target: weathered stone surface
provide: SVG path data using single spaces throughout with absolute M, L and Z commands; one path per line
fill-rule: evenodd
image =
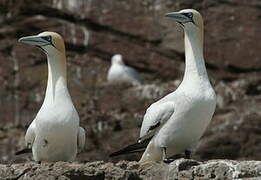
M 0 169 L 1 179 L 21 179 L 25 180 L 34 179 L 97 179 L 113 179 L 117 180 L 124 179 L 138 180 L 145 179 L 157 180 L 160 179 L 169 180 L 196 179 L 200 180 L 211 179 L 239 179 L 249 178 L 256 179 L 261 178 L 261 161 L 243 161 L 239 162 L 227 160 L 215 160 L 204 162 L 200 162 L 193 160 L 179 159 L 168 165 L 164 164 L 149 163 L 140 165 L 136 162 L 130 162 L 122 161 L 115 164 L 111 163 L 106 163 L 102 161 L 98 161 L 84 164 L 59 162 L 55 163 L 46 163 L 38 164 L 29 162 L 22 164 L 0 165 Z
M 94 1 L 90 0 L 42 0 L 1 0 L 0 5 L 0 106 L 0 163 L 19 162 L 24 162 L 27 157 L 14 157 L 14 152 L 24 146 L 24 134 L 29 124 L 35 116 L 43 100 L 47 75 L 47 68 L 45 55 L 34 47 L 18 43 L 17 39 L 22 36 L 36 34 L 45 30 L 56 31 L 62 34 L 66 42 L 68 66 L 68 82 L 73 101 L 80 115 L 82 125 L 87 131 L 87 141 L 85 152 L 79 155 L 77 161 L 82 162 L 100 160 L 107 161 L 109 153 L 137 140 L 143 116 L 147 108 L 150 104 L 176 88 L 181 80 L 184 69 L 184 54 L 182 29 L 169 19 L 164 17 L 164 13 L 185 8 L 195 8 L 201 12 L 205 20 L 205 54 L 209 75 L 218 95 L 218 104 L 216 112 L 206 133 L 195 149 L 194 157 L 198 160 L 206 160 L 214 158 L 222 158 L 244 160 L 261 160 L 261 134 L 260 130 L 261 122 L 261 90 L 260 85 L 261 55 L 259 39 L 261 35 L 260 30 L 261 5 L 259 0 L 220 0 L 216 1 L 206 0 L 155 0 L 125 0 L 121 1 L 105 0 Z M 121 53 L 128 64 L 138 69 L 145 78 L 146 84 L 140 87 L 118 86 L 111 86 L 106 83 L 106 74 L 109 67 L 110 57 L 116 53 Z M 134 160 L 140 159 L 140 154 L 132 154 L 112 159 L 116 161 L 121 159 Z

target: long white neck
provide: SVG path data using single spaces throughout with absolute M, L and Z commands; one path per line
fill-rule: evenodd
M 185 29 L 185 72 L 183 80 L 185 83 L 192 80 L 197 83 L 199 81 L 208 79 L 208 77 L 205 65 L 203 54 L 203 32 L 200 32 L 198 29 L 193 31 L 187 32 Z
M 67 85 L 66 70 L 66 62 L 65 55 L 61 54 L 57 54 L 53 55 L 47 55 L 48 65 L 48 78 L 46 91 L 44 103 L 54 103 L 58 97 L 63 96 L 64 94 L 68 95 Z

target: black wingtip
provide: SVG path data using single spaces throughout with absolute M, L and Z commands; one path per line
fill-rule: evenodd
M 31 151 L 33 150 L 29 148 L 25 148 L 25 149 L 20 150 L 16 152 L 15 151 L 15 155 L 19 155 L 29 153 L 33 152 Z
M 120 155 L 129 153 L 130 152 L 126 150 L 127 147 L 124 148 L 118 151 L 114 152 L 109 155 L 109 157 L 114 157 Z
M 138 143 L 132 144 L 118 151 L 114 152 L 109 155 L 109 157 L 112 157 L 120 155 L 134 153 L 139 152 L 143 152 L 146 148 L 150 141 L 152 137 L 148 138 L 150 139 L 146 139 L 143 141 L 139 141 Z
M 121 155 L 134 153 L 138 152 L 142 152 L 146 149 L 144 148 L 130 151 L 128 149 L 127 151 L 125 147 L 124 149 L 114 152 L 109 155 L 109 157 L 113 157 Z
M 119 155 L 121 155 L 117 152 L 119 151 L 115 152 L 114 152 L 109 155 L 109 157 L 113 157 Z

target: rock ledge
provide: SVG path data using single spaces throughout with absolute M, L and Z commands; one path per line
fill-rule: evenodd
M 85 164 L 60 162 L 54 163 L 45 163 L 39 164 L 31 162 L 18 164 L 6 165 L 0 165 L 0 179 L 49 179 L 89 179 L 93 180 L 112 179 L 127 179 L 131 180 L 150 179 L 164 179 L 168 180 L 179 179 L 233 179 L 261 179 L 261 161 L 243 161 L 221 160 L 214 160 L 203 162 L 199 162 L 194 160 L 180 159 L 168 165 L 164 164 L 147 163 L 147 164 L 140 165 L 136 162 L 132 162 L 122 161 L 115 164 L 111 163 L 106 163 L 102 161 L 90 162 Z

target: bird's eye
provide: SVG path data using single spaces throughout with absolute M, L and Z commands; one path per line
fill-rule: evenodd
M 51 43 L 52 41 L 52 40 L 51 36 L 45 36 L 41 38 Z
M 193 13 L 187 13 L 187 17 L 192 18 L 193 18 Z

